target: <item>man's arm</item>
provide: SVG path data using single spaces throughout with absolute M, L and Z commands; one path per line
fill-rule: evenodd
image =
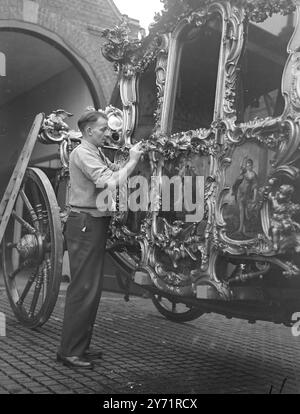
M 141 148 L 142 142 L 139 142 L 130 149 L 129 154 L 130 157 L 128 162 L 121 168 L 117 171 L 113 172 L 109 179 L 104 181 L 100 179 L 96 185 L 98 187 L 103 187 L 107 185 L 108 189 L 113 189 L 123 184 L 132 173 L 140 158 L 142 154 Z
M 109 188 L 113 189 L 121 185 L 126 181 L 133 171 L 138 161 L 132 160 L 131 159 L 126 163 L 127 164 L 117 171 L 113 172 L 109 179 L 108 180 L 104 180 L 100 179 L 96 185 L 98 187 L 104 187 L 106 184 L 108 188 Z
M 110 161 L 108 157 L 104 154 L 101 148 L 99 148 L 99 151 L 109 168 L 114 172 L 120 170 L 120 165 L 118 165 Z
M 107 158 L 107 163 L 109 168 L 113 171 L 116 172 L 114 171 L 119 171 L 121 167 L 118 165 L 112 162 L 108 159 Z
M 96 156 L 87 151 L 81 152 L 80 156 L 76 153 L 75 161 L 86 176 L 99 188 L 103 188 L 106 186 L 113 189 L 125 182 L 130 175 L 133 171 L 135 167 L 138 162 L 142 152 L 139 150 L 141 143 L 138 143 L 131 148 L 130 153 L 130 158 L 126 165 L 119 170 L 114 172 L 102 161 Z

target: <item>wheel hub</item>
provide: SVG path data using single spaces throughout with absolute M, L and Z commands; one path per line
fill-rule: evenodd
M 27 234 L 21 238 L 16 247 L 22 258 L 25 260 L 31 259 L 35 259 L 35 262 L 39 260 L 41 256 L 41 244 L 39 235 Z

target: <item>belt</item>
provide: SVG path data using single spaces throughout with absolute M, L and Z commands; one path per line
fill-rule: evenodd
M 86 209 L 97 210 L 97 208 L 95 205 L 94 207 L 88 206 L 80 206 L 72 205 L 70 204 L 71 209 L 73 207 L 77 209 Z

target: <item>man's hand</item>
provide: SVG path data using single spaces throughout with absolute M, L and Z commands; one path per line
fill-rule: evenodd
M 142 148 L 141 150 L 142 145 L 142 141 L 139 142 L 132 146 L 129 152 L 130 160 L 135 161 L 136 163 L 138 162 L 140 158 L 143 153 Z
M 129 161 L 121 168 L 117 171 L 114 172 L 111 177 L 108 181 L 106 179 L 105 183 L 108 187 L 109 189 L 113 189 L 118 186 L 122 185 L 123 183 L 127 181 L 128 177 L 132 174 L 139 160 L 143 153 L 142 149 L 142 142 L 138 142 L 130 148 L 129 155 Z M 99 187 L 103 187 L 102 183 Z

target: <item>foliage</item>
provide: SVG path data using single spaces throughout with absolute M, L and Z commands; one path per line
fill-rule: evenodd
M 191 12 L 198 9 L 202 9 L 217 1 L 211 0 L 160 0 L 164 5 L 162 12 L 156 14 L 154 18 L 154 22 L 151 26 L 150 31 L 162 32 L 166 32 L 172 29 L 176 25 L 178 21 Z M 295 6 L 292 0 L 231 0 L 231 4 L 245 8 L 249 20 L 256 22 L 260 22 L 271 16 L 275 13 L 287 14 L 295 10 Z M 219 0 L 219 2 L 223 2 L 226 0 Z

